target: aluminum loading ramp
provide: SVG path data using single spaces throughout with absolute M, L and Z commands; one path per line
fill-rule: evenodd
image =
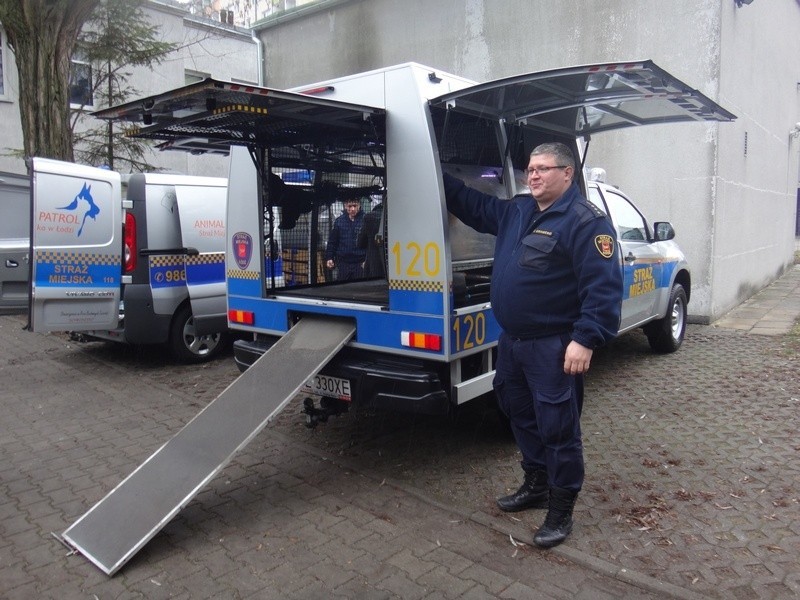
M 160 530 L 246 445 L 293 399 L 308 379 L 319 371 L 355 334 L 355 324 L 349 321 L 307 316 L 302 319 L 268 351 L 164 445 L 90 510 L 64 532 L 63 539 L 108 575 L 112 575 L 119 569 Z

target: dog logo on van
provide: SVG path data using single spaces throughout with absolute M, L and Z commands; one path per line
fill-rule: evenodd
M 76 235 L 80 237 L 87 220 L 85 219 L 90 218 L 95 221 L 97 216 L 100 212 L 100 208 L 95 203 L 91 193 L 91 187 L 84 183 L 82 188 L 69 205 L 62 207 L 58 207 L 58 210 L 78 211 L 81 204 L 81 200 L 85 201 L 88 205 L 88 207 L 83 214 L 81 225 Z
M 245 232 L 236 232 L 232 238 L 232 243 L 236 262 L 240 269 L 245 270 L 250 262 L 252 255 L 252 239 L 251 235 Z

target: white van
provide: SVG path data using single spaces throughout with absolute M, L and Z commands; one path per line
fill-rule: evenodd
M 101 339 L 133 344 L 166 344 L 177 361 L 200 362 L 214 357 L 227 342 L 224 263 L 225 215 L 227 183 L 226 179 L 165 174 L 134 174 L 128 179 L 126 200 L 122 200 L 120 174 L 111 171 L 45 159 L 33 159 L 34 242 L 32 327 L 34 331 L 71 331 L 76 339 Z
M 0 172 L 0 314 L 25 312 L 28 308 L 29 266 L 30 199 L 30 177 L 22 175 Z

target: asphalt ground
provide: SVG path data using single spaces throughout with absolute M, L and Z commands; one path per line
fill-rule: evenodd
M 22 316 L 0 316 L 0 595 L 4 598 L 737 598 L 800 598 L 800 436 L 800 331 L 755 325 L 796 310 L 800 277 L 797 267 L 740 310 L 751 310 L 749 326 L 732 314 L 727 327 L 690 325 L 683 348 L 673 355 L 653 355 L 641 333 L 628 334 L 597 354 L 587 384 L 583 423 L 588 480 L 575 508 L 575 531 L 563 545 L 545 552 L 530 545 L 532 533 L 544 516 L 543 510 L 507 515 L 497 510 L 493 498 L 519 485 L 519 455 L 490 404 L 472 404 L 450 419 L 363 411 L 345 415 L 313 430 L 305 428 L 298 397 L 114 577 L 110 578 L 60 543 L 58 536 L 164 443 L 238 375 L 230 354 L 203 366 L 172 365 L 166 353 L 97 342 L 77 345 L 60 334 L 42 335 L 24 331 Z

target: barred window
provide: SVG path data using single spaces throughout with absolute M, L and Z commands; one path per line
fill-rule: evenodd
M 71 59 L 70 64 L 69 89 L 70 97 L 70 103 L 73 108 L 94 107 L 93 84 L 93 74 L 92 65 L 84 59 L 82 53 L 76 52 Z

